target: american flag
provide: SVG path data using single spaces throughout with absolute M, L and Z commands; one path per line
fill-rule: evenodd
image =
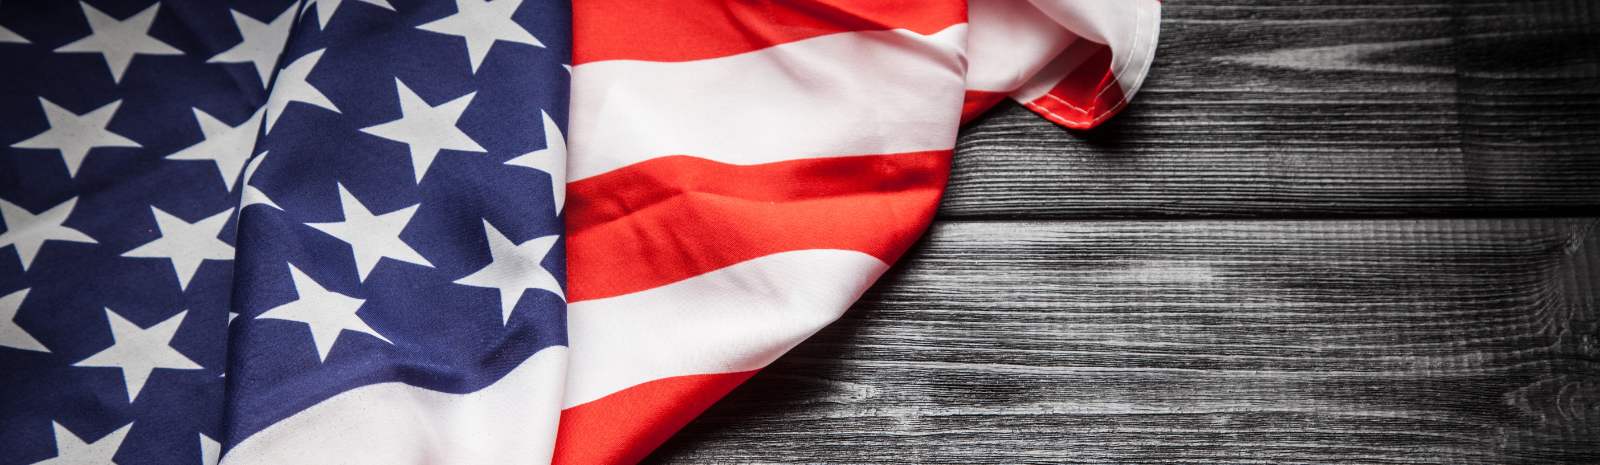
M 636 462 L 724 394 L 837 317 L 915 241 L 935 213 L 960 123 L 1008 97 L 1069 128 L 1090 128 L 1120 110 L 1138 89 L 1154 53 L 1160 4 L 1157 0 L 944 0 L 750 2 L 729 0 L 280 0 L 5 0 L 0 5 L 0 446 L 0 465 L 38 463 L 278 464 L 511 463 L 615 464 Z

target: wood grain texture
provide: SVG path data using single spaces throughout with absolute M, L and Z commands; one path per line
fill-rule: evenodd
M 826 329 L 708 412 L 656 454 L 661 463 L 1597 463 L 1600 452 L 1600 219 L 1521 219 L 1515 220 L 1164 222 L 956 222 L 937 225 L 926 242 L 840 322 Z
M 1568 216 L 1600 212 L 1600 45 L 1600 3 L 1589 0 L 1494 1 L 1198 0 L 1166 3 L 1161 43 L 1151 77 L 1128 111 L 1101 129 L 1083 135 L 1065 131 L 1015 105 L 1006 105 L 963 132 L 941 215 L 950 219 L 1285 218 Z
M 926 239 L 845 317 L 757 376 L 663 447 L 648 463 L 1547 463 L 1600 464 L 1600 3 L 1589 0 L 1486 1 L 1388 0 L 1189 0 L 1166 2 L 1161 50 L 1148 85 L 1131 108 L 1107 127 L 1087 134 L 1062 131 L 1018 106 L 1004 106 L 963 132 L 940 218 Z

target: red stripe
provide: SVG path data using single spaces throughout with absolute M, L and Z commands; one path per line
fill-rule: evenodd
M 960 123 L 965 125 L 997 104 L 1006 97 L 1006 93 L 989 91 L 967 90 L 963 102 Z
M 1126 104 L 1125 94 L 1116 76 L 1112 73 L 1113 53 L 1109 46 L 1080 39 L 1073 47 L 1096 47 L 1093 55 L 1080 66 L 1066 76 L 1044 96 L 1030 102 L 1024 102 L 1026 106 L 1050 120 L 1072 129 L 1086 129 L 1096 126 L 1121 110 Z
M 962 0 L 883 0 L 864 2 L 847 0 L 767 1 L 689 0 L 578 0 L 573 2 L 573 36 L 581 39 L 574 42 L 573 65 L 606 60 L 685 61 L 721 57 L 828 34 L 853 31 L 907 29 L 926 35 L 966 21 L 966 2 Z
M 635 464 L 710 406 L 757 372 L 748 372 L 683 376 L 657 380 L 635 386 L 594 401 L 564 410 L 561 415 L 552 465 Z
M 893 263 L 920 235 L 932 217 L 949 172 L 950 150 L 899 154 L 797 160 L 750 166 L 730 165 L 687 156 L 658 158 L 569 184 L 567 208 L 569 299 L 574 302 L 626 294 L 664 285 L 761 256 L 801 249 L 854 249 Z

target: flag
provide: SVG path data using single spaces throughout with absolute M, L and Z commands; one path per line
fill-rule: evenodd
M 909 247 L 933 217 L 960 124 L 1007 97 L 1068 128 L 1090 128 L 1119 111 L 1138 89 L 1155 49 L 1159 3 L 1155 0 L 987 0 L 745 2 L 720 0 L 233 0 L 224 2 L 0 0 L 0 384 L 0 465 L 35 463 L 208 464 L 635 463 L 725 393 L 838 316 Z
M 1093 127 L 1124 107 L 1148 70 L 1156 42 L 1160 3 L 1153 0 L 1049 0 L 744 2 L 719 0 L 590 0 L 574 2 L 573 80 L 567 179 L 568 312 L 569 362 L 555 461 L 566 464 L 635 463 L 716 400 L 841 314 L 913 243 L 931 221 L 948 175 L 958 125 L 1007 97 L 1071 129 Z

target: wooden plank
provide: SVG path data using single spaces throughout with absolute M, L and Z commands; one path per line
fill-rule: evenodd
M 1073 219 L 1238 217 L 1243 218 L 1570 216 L 1600 212 L 1600 46 L 1600 4 L 1590 0 L 1498 1 L 1196 0 L 1166 3 L 1161 45 L 1151 77 L 1131 108 L 1104 128 L 1083 135 L 1058 129 L 1016 105 L 1005 106 L 963 133 L 941 216 L 951 219 Z
M 847 315 L 762 373 L 667 444 L 652 463 L 1600 463 L 1600 218 L 1573 219 L 1188 222 L 956 222 L 937 225 L 928 239 Z

